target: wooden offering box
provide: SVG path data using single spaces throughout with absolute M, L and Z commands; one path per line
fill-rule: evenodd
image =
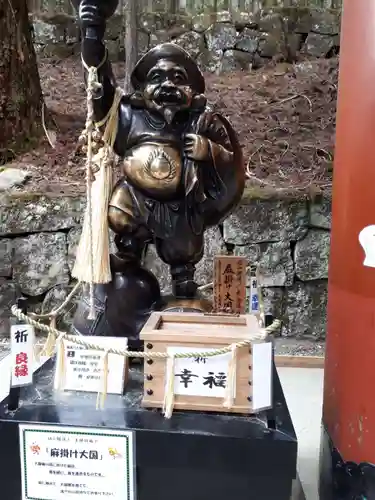
M 240 413 L 254 413 L 271 407 L 272 342 L 255 340 L 253 344 L 237 348 L 236 361 L 235 397 L 231 409 L 224 406 L 229 365 L 232 356 L 232 352 L 214 357 L 175 358 L 174 371 L 174 410 L 189 410 Z M 226 347 L 245 340 L 256 338 L 260 332 L 259 322 L 255 315 L 228 316 L 224 315 L 208 315 L 197 313 L 170 313 L 153 313 L 141 332 L 140 337 L 144 342 L 144 352 L 166 352 L 173 354 L 184 352 L 205 352 Z M 144 368 L 144 396 L 142 405 L 147 408 L 162 408 L 165 394 L 167 371 L 167 359 L 145 359 Z

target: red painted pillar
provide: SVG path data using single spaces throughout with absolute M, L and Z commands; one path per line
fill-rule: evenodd
M 364 266 L 365 253 L 359 241 L 359 234 L 367 226 L 375 225 L 375 0 L 344 0 L 341 41 L 339 87 L 333 196 L 333 221 L 332 225 L 328 306 L 328 327 L 324 390 L 323 423 L 329 437 L 344 461 L 375 463 L 375 267 Z M 375 256 L 375 231 L 370 230 L 370 237 L 365 245 L 372 247 Z

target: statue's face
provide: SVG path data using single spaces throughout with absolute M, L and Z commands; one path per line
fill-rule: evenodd
M 171 123 L 175 115 L 178 111 L 190 108 L 194 93 L 186 71 L 183 67 L 171 61 L 165 60 L 160 60 L 149 72 L 146 79 L 143 91 L 145 101 L 148 108 L 159 111 L 165 118 L 167 122 Z

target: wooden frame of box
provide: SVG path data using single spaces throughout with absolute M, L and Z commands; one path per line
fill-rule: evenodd
M 237 348 L 236 357 L 236 385 L 234 402 L 231 408 L 223 407 L 224 398 L 181 394 L 175 393 L 174 404 L 174 409 L 239 413 L 254 413 L 272 406 L 272 398 L 271 394 L 266 398 L 265 403 L 255 407 L 253 398 L 254 386 L 253 359 L 254 345 L 268 343 L 269 369 L 265 377 L 269 377 L 269 392 L 271 393 L 272 351 L 272 344 L 268 341 L 257 340 L 261 329 L 258 319 L 255 315 L 221 315 L 194 313 L 154 312 L 150 317 L 141 332 L 140 337 L 144 342 L 144 349 L 146 353 L 157 352 L 168 352 L 171 348 L 180 347 L 187 348 L 191 352 L 218 349 L 246 340 L 251 340 L 252 344 Z M 142 406 L 148 408 L 162 408 L 164 400 L 166 383 L 167 361 L 164 357 L 154 359 L 145 359 L 144 368 L 144 394 Z

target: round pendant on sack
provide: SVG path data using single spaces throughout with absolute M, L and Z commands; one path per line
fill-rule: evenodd
M 167 179 L 171 177 L 175 174 L 176 169 L 173 164 L 173 160 L 171 160 L 167 154 L 163 150 L 159 150 L 150 156 L 146 166 L 146 170 L 152 178 L 159 180 L 163 180 Z
M 162 157 L 158 157 L 153 160 L 150 165 L 150 174 L 156 179 L 162 180 L 168 178 L 170 175 L 171 171 L 171 167 L 169 162 L 166 158 Z

